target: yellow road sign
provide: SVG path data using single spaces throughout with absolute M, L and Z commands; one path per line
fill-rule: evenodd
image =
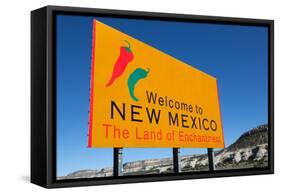
M 88 147 L 157 147 L 161 148 L 167 147 L 220 148 L 224 147 L 224 141 L 217 84 L 217 80 L 213 77 L 155 48 L 98 21 L 94 19 L 93 24 L 93 36 L 91 78 Z

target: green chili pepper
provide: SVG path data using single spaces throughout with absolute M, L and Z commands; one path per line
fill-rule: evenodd
M 138 68 L 134 70 L 130 75 L 128 79 L 128 87 L 131 98 L 135 101 L 138 101 L 139 100 L 134 94 L 135 87 L 139 80 L 146 78 L 150 70 L 149 67 L 147 70 L 140 68 Z

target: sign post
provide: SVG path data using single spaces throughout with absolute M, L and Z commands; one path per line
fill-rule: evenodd
M 113 155 L 113 176 L 123 176 L 123 149 L 121 148 L 114 148 L 113 151 L 114 152 Z
M 181 171 L 181 161 L 180 152 L 180 148 L 173 148 L 173 160 L 174 172 L 176 173 L 180 173 Z
M 214 153 L 213 148 L 208 148 L 208 155 L 209 165 L 209 169 L 211 172 L 215 171 L 214 155 Z

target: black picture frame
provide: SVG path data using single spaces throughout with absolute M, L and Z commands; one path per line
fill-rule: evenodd
M 53 6 L 47 6 L 31 12 L 31 182 L 38 185 L 48 188 L 66 187 L 96 185 L 144 182 L 190 179 L 222 177 L 247 175 L 270 174 L 274 174 L 274 20 L 269 20 L 205 16 L 146 12 L 115 10 Z M 268 168 L 259 168 L 201 172 L 178 173 L 117 177 L 92 178 L 82 179 L 58 180 L 56 178 L 56 70 L 55 66 L 56 52 L 56 28 L 56 22 L 55 18 L 56 14 L 89 15 L 109 17 L 134 18 L 181 21 L 223 24 L 229 24 L 253 26 L 265 26 L 269 29 L 268 44 L 268 79 L 268 100 L 269 98 L 268 107 L 268 119 L 269 137 L 268 144 L 269 164 Z

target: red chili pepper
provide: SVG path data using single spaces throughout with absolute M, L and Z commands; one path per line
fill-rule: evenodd
M 129 62 L 131 62 L 133 60 L 134 56 L 131 50 L 130 44 L 129 42 L 125 40 L 128 44 L 128 47 L 120 47 L 120 53 L 118 58 L 114 66 L 113 71 L 111 77 L 111 78 L 106 85 L 106 87 L 112 85 L 115 80 L 122 75 L 126 68 Z

